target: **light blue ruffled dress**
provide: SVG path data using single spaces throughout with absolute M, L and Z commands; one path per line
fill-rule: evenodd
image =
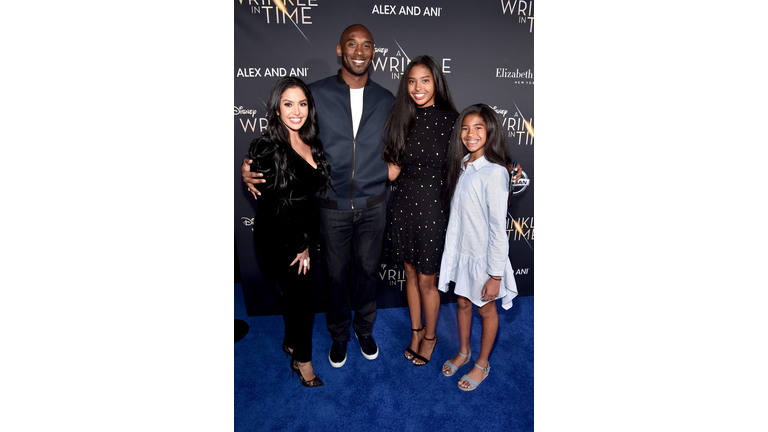
M 512 308 L 512 300 L 518 294 L 514 276 L 514 271 L 508 258 L 509 248 L 506 226 L 507 202 L 509 190 L 509 173 L 505 167 L 489 162 L 482 156 L 466 166 L 462 163 L 462 170 L 451 202 L 449 218 L 439 276 L 438 289 L 444 292 L 448 292 L 450 280 L 455 282 L 454 294 L 468 298 L 475 305 L 482 306 L 488 303 L 482 300 L 482 290 L 490 275 L 501 276 L 500 291 L 497 299 L 501 299 L 504 310 Z M 469 159 L 469 154 L 463 160 Z

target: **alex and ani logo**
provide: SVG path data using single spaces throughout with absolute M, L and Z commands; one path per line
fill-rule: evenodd
M 421 16 L 434 16 L 439 17 L 443 7 L 425 7 L 423 8 L 419 6 L 400 6 L 398 10 L 397 5 L 374 5 L 371 14 L 390 15 Z
M 400 79 L 406 67 L 411 60 L 397 41 L 393 39 L 398 48 L 394 55 L 387 57 L 389 50 L 387 47 L 376 46 L 374 50 L 375 54 L 372 63 L 374 71 L 379 71 L 391 73 L 391 79 Z M 449 58 L 443 58 L 441 62 L 442 70 L 443 74 L 450 74 L 450 66 L 447 64 L 452 60 Z
M 532 33 L 534 24 L 533 7 L 533 0 L 501 0 L 502 14 L 504 14 L 508 11 L 511 16 L 516 16 L 519 23 L 526 23 L 530 20 L 530 28 L 529 32 Z
M 241 5 L 246 1 L 252 14 L 259 14 L 265 16 L 267 24 L 281 24 L 292 23 L 305 39 L 309 42 L 309 40 L 299 27 L 299 24 L 304 25 L 309 25 L 313 24 L 310 14 L 313 8 L 318 6 L 318 0 L 238 0 Z
M 236 77 L 252 78 L 261 77 L 283 77 L 287 76 L 306 77 L 308 73 L 308 67 L 300 68 L 289 68 L 289 69 L 282 67 L 268 67 L 264 68 L 238 68 Z

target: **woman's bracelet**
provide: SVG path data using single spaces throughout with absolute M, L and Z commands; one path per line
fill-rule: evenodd
M 501 276 L 495 277 L 489 274 L 488 274 L 491 279 L 498 281 L 499 281 L 503 278 Z

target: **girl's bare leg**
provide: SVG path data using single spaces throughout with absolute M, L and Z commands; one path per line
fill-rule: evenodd
M 481 317 L 482 332 L 481 333 L 481 349 L 478 357 L 475 362 L 478 366 L 487 367 L 489 363 L 488 359 L 498 330 L 498 317 L 496 301 L 492 301 L 477 309 Z M 474 367 L 466 375 L 470 378 L 479 383 L 485 378 L 486 371 Z M 469 388 L 469 383 L 464 380 L 460 380 L 458 384 L 465 388 Z
M 428 276 L 417 272 L 418 278 L 418 285 L 425 322 L 425 331 L 423 335 L 423 340 L 420 345 L 418 354 L 428 360 L 430 360 L 436 343 L 436 325 L 440 302 L 440 296 L 436 286 L 436 273 Z M 418 359 L 413 359 L 414 364 L 420 365 L 426 363 Z
M 406 293 L 411 323 L 411 329 L 422 329 L 422 324 L 421 300 L 420 298 L 418 282 L 418 274 L 412 265 L 404 262 Z M 411 340 L 409 348 L 415 352 L 419 352 L 420 343 L 424 336 L 424 331 L 417 332 L 412 330 L 411 335 Z M 411 354 L 406 352 L 405 355 L 409 360 L 414 358 Z
M 460 347 L 459 352 L 465 354 L 469 354 L 470 350 L 470 340 L 472 317 L 473 305 L 471 301 L 462 296 L 457 296 L 457 318 Z M 461 356 L 457 354 L 457 355 L 450 359 L 451 363 L 457 366 L 461 365 L 466 361 L 466 357 Z M 444 371 L 449 371 L 448 367 L 444 365 Z

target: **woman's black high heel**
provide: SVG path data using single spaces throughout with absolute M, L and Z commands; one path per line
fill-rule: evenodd
M 414 356 L 418 354 L 408 347 L 404 353 L 404 357 L 408 360 L 413 360 Z M 421 329 L 412 329 L 411 328 L 412 332 L 416 332 L 417 334 L 423 330 L 425 330 L 425 326 L 423 324 Z
M 429 363 L 430 359 L 427 359 L 417 354 L 414 355 L 415 359 L 413 360 L 417 359 L 421 360 L 424 363 L 419 364 L 413 363 L 414 366 L 424 366 Z M 435 337 L 431 339 L 424 337 L 424 340 L 431 341 L 435 340 L 435 344 L 432 349 L 432 353 L 433 355 L 436 344 L 437 336 L 435 333 Z
M 282 348 L 285 353 L 287 358 L 290 358 L 290 356 L 292 352 L 292 350 L 284 344 L 283 344 Z
M 323 386 L 324 384 L 319 377 L 315 376 L 311 381 L 307 381 L 304 379 L 298 366 L 298 362 L 294 359 L 291 360 L 292 378 L 295 371 L 298 375 L 302 385 L 306 387 L 312 387 Z

